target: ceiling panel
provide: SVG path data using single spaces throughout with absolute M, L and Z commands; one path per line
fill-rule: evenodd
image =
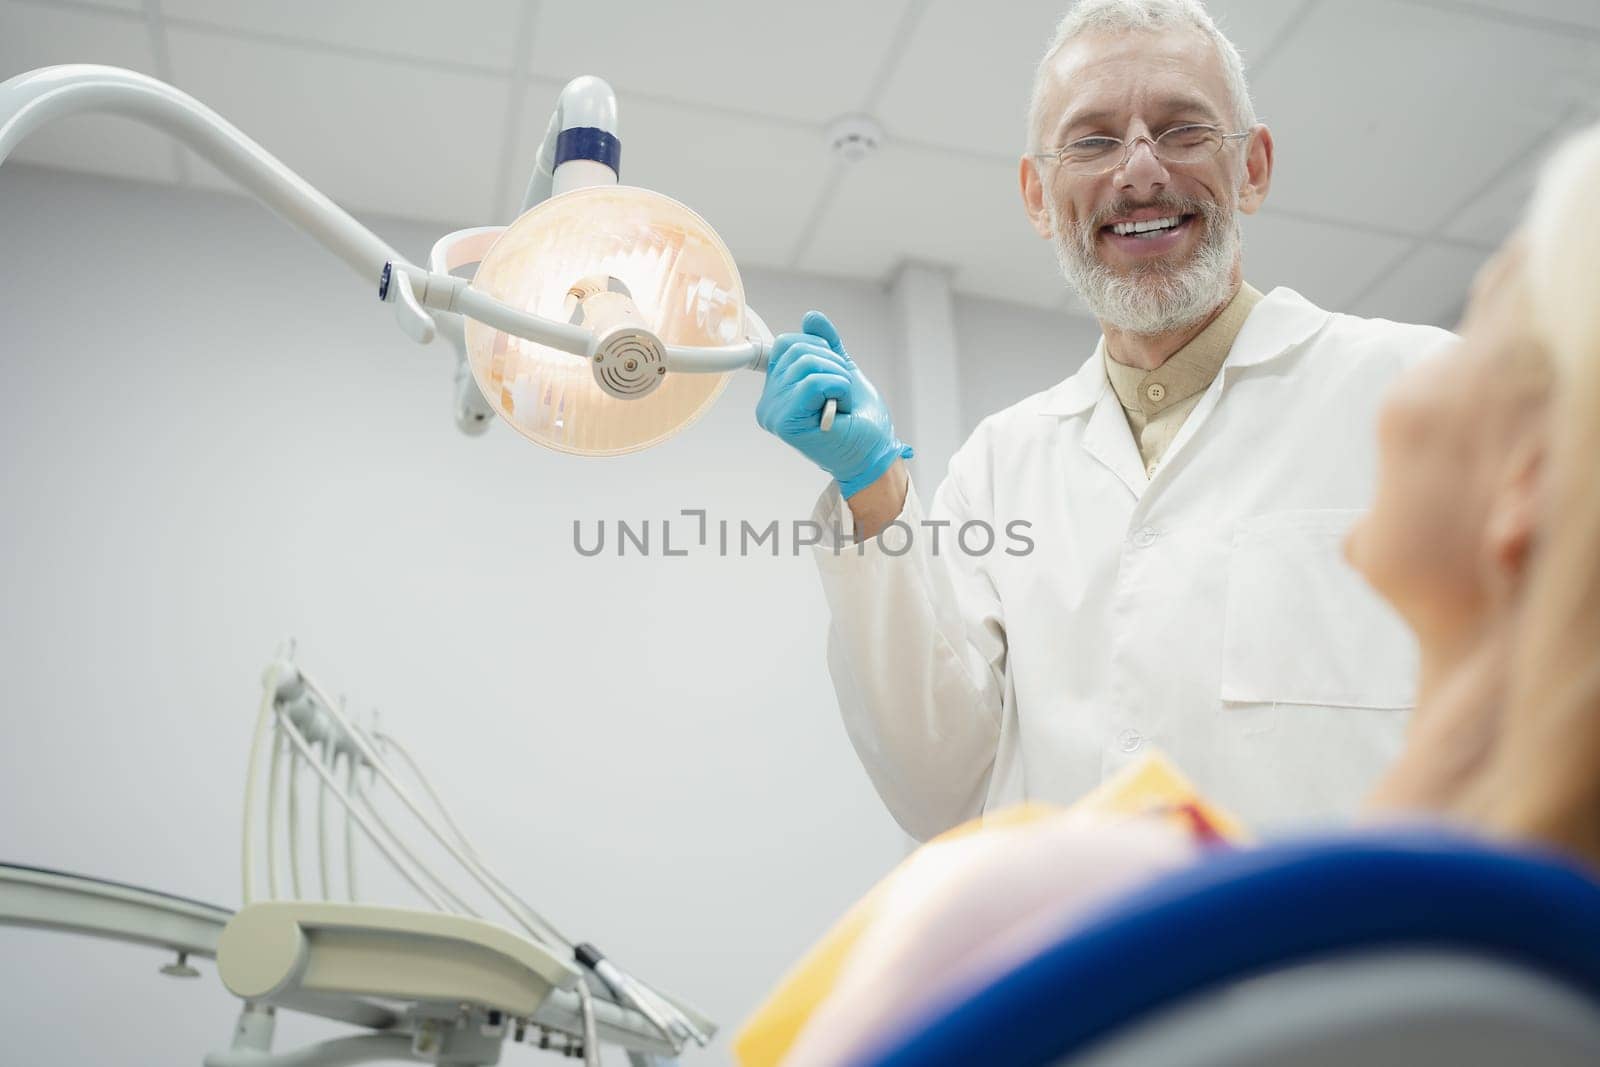
M 1348 227 L 1297 219 L 1265 211 L 1244 218 L 1243 227 L 1245 279 L 1264 292 L 1281 285 L 1292 288 L 1323 308 L 1342 310 L 1412 244 L 1410 240 L 1355 230 Z
M 1467 208 L 1453 216 L 1445 225 L 1443 233 L 1452 239 L 1490 247 L 1499 245 L 1521 221 L 1533 194 L 1539 173 L 1544 163 L 1566 136 L 1600 115 L 1600 90 L 1592 102 L 1555 130 L 1535 149 L 1529 152 L 1524 161 L 1510 168 Z
M 877 111 L 891 137 L 1014 159 L 1024 148 L 1026 115 L 1034 70 L 1066 5 L 1059 0 L 1016 0 L 1003 5 L 971 3 L 966 0 L 932 0 L 916 27 L 907 50 L 888 83 Z
M 892 136 L 974 152 L 1014 157 L 1024 149 L 1026 116 L 1035 69 L 1067 5 L 1063 0 L 1017 0 L 1003 4 L 974 3 L 969 0 L 933 0 L 917 25 L 909 47 L 886 88 L 878 113 Z M 1207 5 L 1219 25 L 1244 55 L 1248 66 L 1280 34 L 1299 6 L 1282 0 L 1219 0 Z
M 171 29 L 170 48 L 177 84 L 207 103 L 345 208 L 477 225 L 491 215 L 495 181 L 500 163 L 508 95 L 505 78 L 434 70 L 426 74 L 426 91 L 419 91 L 418 70 L 403 63 L 324 54 L 199 31 Z M 192 170 L 198 183 L 234 190 L 238 185 L 197 159 Z
M 101 8 L 145 14 L 147 7 L 147 0 L 68 0 L 60 6 L 71 6 Z M 37 3 L 41 0 L 32 0 Z
M 321 45 L 332 45 L 409 57 L 509 70 L 512 64 L 519 5 L 517 0 L 453 0 L 448 4 L 409 4 L 383 0 L 274 0 L 161 0 L 161 10 L 168 19 L 181 25 L 190 22 Z
M 834 162 L 820 132 L 782 122 L 770 122 L 629 96 L 624 91 L 619 102 L 623 182 L 657 190 L 678 199 L 707 219 L 742 265 L 785 266 Z M 506 184 L 521 200 L 560 85 L 536 82 L 528 92 L 522 114 L 525 136 L 517 147 Z
M 1498 180 L 1466 209 L 1453 216 L 1444 227 L 1444 234 L 1456 240 L 1492 247 L 1504 240 L 1521 221 L 1534 190 L 1538 167 L 1530 162 L 1529 166 L 1515 168 Z
M 1304 16 L 1311 4 L 1305 0 L 1208 0 L 1206 6 L 1219 28 L 1238 49 L 1245 63 L 1247 78 L 1255 68 L 1264 64 L 1272 58 L 1269 49 L 1280 45 L 1287 34 L 1294 30 L 1294 24 Z
M 617 88 L 679 101 L 820 123 L 847 112 L 860 111 L 889 50 L 908 0 L 812 0 L 754 5 L 741 0 L 678 0 L 613 6 L 611 19 L 596 20 L 597 7 L 580 3 L 543 3 L 534 35 L 532 74 L 561 82 L 583 73 L 601 76 Z M 729 151 L 760 152 L 760 144 L 739 144 Z
M 893 144 L 847 169 L 798 266 L 803 270 L 886 281 L 900 261 L 911 258 L 951 266 L 957 290 L 1046 307 L 1062 307 L 1064 289 L 1050 244 L 1036 236 L 1024 213 L 1018 189 L 1015 163 L 1002 158 L 984 160 Z
M 156 68 L 148 24 L 142 16 L 131 17 L 117 13 L 43 7 L 0 0 L 0 81 L 40 66 L 68 63 L 95 63 L 120 66 L 154 76 Z M 33 134 L 16 149 L 10 158 L 29 163 L 149 180 L 172 181 L 177 177 L 171 138 L 125 118 L 87 115 L 56 121 Z
M 1600 4 L 1593 0 L 1435 0 L 1465 11 L 1507 15 L 1524 20 L 1547 20 L 1600 31 Z
M 1390 0 L 1345 0 L 1317 5 L 1257 85 L 1257 104 L 1277 135 L 1277 166 L 1272 197 L 1279 206 L 1422 234 L 1450 221 L 1451 213 L 1478 195 L 1490 178 L 1541 138 L 1570 104 L 1583 71 L 1600 59 L 1593 42 Z
M 1476 273 L 1492 253 L 1486 250 L 1447 244 L 1435 243 L 1420 247 L 1380 287 L 1348 310 L 1356 314 L 1399 321 L 1428 323 L 1454 329 Z
M 517 0 L 464 0 L 448 7 L 378 1 L 162 0 L 174 78 L 350 209 L 473 224 L 504 219 L 519 196 L 556 92 L 570 74 L 598 72 L 620 88 L 627 179 L 666 191 L 708 217 L 743 263 L 885 281 L 901 261 L 918 258 L 951 266 L 958 290 L 1057 309 L 1082 310 L 1060 280 L 1048 243 L 1034 237 L 1017 204 L 1015 162 L 1034 65 L 1068 0 L 900 0 L 755 6 L 736 0 L 607 3 L 605 34 L 596 33 L 595 7 Z M 1266 213 L 1245 223 L 1250 279 L 1260 285 L 1288 284 L 1328 307 L 1349 303 L 1405 251 L 1410 234 L 1443 240 L 1414 256 L 1363 303 L 1404 319 L 1454 313 L 1477 253 L 1504 238 L 1528 197 L 1539 151 L 1600 106 L 1600 4 L 1587 0 L 1213 0 L 1209 9 L 1246 55 L 1261 112 L 1277 133 L 1279 169 Z M 108 62 L 158 74 L 145 0 L 0 0 L 0 75 L 62 60 Z M 178 179 L 169 140 L 127 121 L 89 116 L 53 126 L 20 148 L 27 162 L 159 180 Z M 825 151 L 826 120 L 868 105 L 875 85 L 889 143 L 875 158 L 847 167 Z M 541 74 L 518 100 L 505 73 L 523 60 Z M 233 182 L 191 160 L 197 182 L 232 189 Z M 506 153 L 506 108 L 519 105 L 517 144 Z M 534 35 L 527 55 L 514 53 L 521 19 Z

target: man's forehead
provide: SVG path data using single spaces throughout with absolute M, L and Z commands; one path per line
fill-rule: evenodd
M 1204 108 L 1220 119 L 1226 114 L 1229 90 L 1221 58 L 1211 41 L 1198 31 L 1178 30 L 1087 34 L 1068 43 L 1051 59 L 1044 129 L 1051 130 L 1080 116 L 1105 116 L 1121 114 L 1137 107 L 1180 107 L 1186 104 Z

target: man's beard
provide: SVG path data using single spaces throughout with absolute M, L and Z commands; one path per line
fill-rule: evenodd
M 1242 244 L 1234 205 L 1224 206 L 1213 201 L 1164 194 L 1149 202 L 1136 205 L 1123 201 L 1112 203 L 1082 223 L 1064 223 L 1058 217 L 1054 203 L 1047 200 L 1058 263 L 1065 278 L 1102 323 L 1136 334 L 1153 335 L 1189 327 L 1217 309 L 1228 293 Z M 1203 229 L 1201 243 L 1187 263 L 1176 267 L 1155 260 L 1135 267 L 1126 274 L 1116 273 L 1099 258 L 1097 246 L 1100 229 L 1118 217 L 1146 207 L 1158 207 L 1170 215 L 1192 214 Z

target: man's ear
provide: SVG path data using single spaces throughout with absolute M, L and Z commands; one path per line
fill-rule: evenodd
M 1245 145 L 1245 170 L 1239 190 L 1239 210 L 1246 214 L 1254 214 L 1265 200 L 1270 187 L 1274 161 L 1274 142 L 1269 129 L 1263 125 L 1257 125 L 1252 131 L 1252 135 Z
M 1019 181 L 1024 208 L 1034 229 L 1042 238 L 1051 239 L 1054 234 L 1045 200 L 1047 194 L 1036 160 L 1029 156 L 1022 156 L 1019 167 Z
M 1512 452 L 1505 467 L 1506 473 L 1489 509 L 1484 536 L 1491 582 L 1496 589 L 1514 593 L 1521 589 L 1532 553 L 1537 543 L 1544 516 L 1544 479 L 1546 448 L 1542 433 L 1531 433 Z

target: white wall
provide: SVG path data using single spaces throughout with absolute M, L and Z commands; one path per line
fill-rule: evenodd
M 1094 350 L 1100 336 L 1099 328 L 1091 319 L 990 300 L 965 298 L 956 302 L 955 328 L 960 352 L 963 433 L 970 433 L 984 416 L 1004 408 L 1029 395 L 1048 388 L 1077 371 Z

